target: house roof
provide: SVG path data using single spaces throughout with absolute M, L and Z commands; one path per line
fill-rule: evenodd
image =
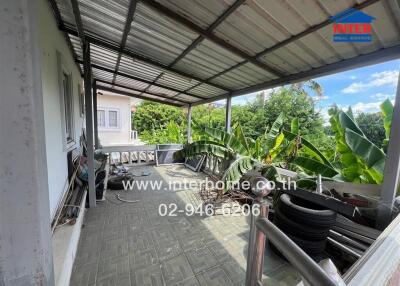
M 82 50 L 79 35 L 91 44 L 92 73 L 99 87 L 133 96 L 180 106 L 204 103 L 274 87 L 344 70 L 398 58 L 400 54 L 400 9 L 395 0 L 339 0 L 333 1 L 311 0 L 304 1 L 220 0 L 114 0 L 49 0 L 60 29 L 66 33 L 77 63 L 82 65 Z M 357 9 L 375 18 L 371 43 L 333 43 L 332 38 L 332 16 L 351 8 Z
M 353 8 L 350 8 L 332 17 L 332 20 L 336 23 L 372 23 L 375 18 L 361 11 L 357 10 Z

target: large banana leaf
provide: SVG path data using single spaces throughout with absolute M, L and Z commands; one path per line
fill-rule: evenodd
M 199 141 L 192 143 L 185 146 L 185 156 L 188 157 L 192 157 L 196 155 L 203 154 L 211 154 L 217 157 L 225 158 L 230 152 L 226 147 L 221 144 L 217 142 L 209 141 Z
M 365 137 L 349 129 L 346 129 L 345 134 L 346 143 L 353 152 L 364 161 L 368 168 L 373 168 L 377 173 L 383 174 L 386 156 L 384 152 L 375 145 Z
M 225 184 L 225 191 L 227 191 L 230 183 L 232 183 L 236 182 L 241 178 L 243 174 L 251 170 L 253 167 L 257 162 L 257 160 L 255 160 L 249 156 L 240 156 L 233 162 L 230 165 L 225 171 L 223 175 L 222 180 Z
M 384 140 L 384 145 L 387 145 L 389 139 L 391 126 L 392 119 L 393 113 L 393 105 L 389 99 L 386 99 L 380 106 L 383 117 L 385 131 L 386 137 Z
M 248 140 L 252 143 L 250 143 L 250 148 L 252 157 L 257 159 L 260 160 L 260 158 L 263 154 L 263 150 L 261 142 L 261 138 L 257 138 L 256 140 Z M 247 139 L 249 139 L 248 137 Z
M 237 124 L 234 130 L 234 135 L 237 140 L 244 146 L 247 151 L 248 152 L 249 152 L 249 148 L 248 143 L 241 126 L 240 124 Z
M 204 133 L 205 133 L 212 138 L 218 141 L 222 144 L 228 148 L 232 149 L 232 151 L 242 155 L 249 155 L 248 151 L 241 141 L 239 140 L 233 135 L 222 130 L 216 129 L 217 128 L 204 127 L 206 128 L 202 129 Z
M 275 143 L 271 149 L 270 149 L 267 157 L 268 157 L 271 162 L 275 159 L 275 158 L 281 151 L 281 146 L 283 142 L 285 137 L 283 133 L 280 133 L 276 138 Z
M 332 177 L 338 174 L 338 173 L 335 169 L 330 166 L 313 159 L 305 157 L 299 156 L 298 156 L 293 159 L 292 163 L 316 174 L 320 174 L 327 177 Z
M 281 113 L 274 122 L 268 132 L 265 136 L 266 142 L 266 146 L 268 149 L 269 150 L 273 148 L 275 144 L 276 139 L 278 136 L 283 125 L 284 121 L 284 117 L 283 113 Z
M 364 134 L 360 128 L 358 126 L 356 122 L 352 119 L 353 117 L 351 109 L 349 109 L 348 113 L 341 111 L 339 113 L 339 118 L 340 124 L 344 131 L 347 128 L 357 133 L 362 136 L 364 136 Z
M 333 168 L 333 167 L 330 161 L 310 142 L 304 138 L 302 137 L 300 137 L 301 144 L 305 147 L 307 148 L 318 158 L 325 164 Z M 283 131 L 283 132 L 287 140 L 291 141 L 296 139 L 297 135 L 291 132 L 284 130 Z
M 291 122 L 291 132 L 295 134 L 298 134 L 299 132 L 299 123 L 298 118 L 293 118 Z

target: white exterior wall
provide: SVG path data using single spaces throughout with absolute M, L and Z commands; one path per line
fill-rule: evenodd
M 101 145 L 105 146 L 110 145 L 115 145 L 128 144 L 132 141 L 130 140 L 131 120 L 131 98 L 126 96 L 119 95 L 107 93 L 108 92 L 101 91 L 102 95 L 98 95 L 97 99 L 97 103 L 98 109 L 103 109 L 111 108 L 119 110 L 119 126 L 117 129 L 113 129 L 98 127 L 98 132 Z
M 0 28 L 0 96 L 1 100 L 0 109 L 0 268 L 0 286 L 32 286 L 43 285 L 50 286 L 54 285 L 51 239 L 49 197 L 47 169 L 45 131 L 41 75 L 41 64 L 38 37 L 36 5 L 36 1 L 26 0 L 2 0 L 0 12 L 1 23 Z
M 72 73 L 72 91 L 74 98 L 74 104 L 73 108 L 74 112 L 75 146 L 79 147 L 79 138 L 83 125 L 83 119 L 80 115 L 79 106 L 78 83 L 83 87 L 83 82 L 81 78 L 79 70 L 74 62 L 73 57 L 63 33 L 59 31 L 48 0 L 36 0 L 37 15 L 41 61 L 41 72 L 43 95 L 43 99 L 45 123 L 45 134 L 47 157 L 49 197 L 51 218 L 57 209 L 58 204 L 67 188 L 66 182 L 68 173 L 67 167 L 67 151 L 64 147 L 62 133 L 64 129 L 61 119 L 62 117 L 60 108 L 61 104 L 58 77 L 57 51 L 62 54 L 64 66 Z

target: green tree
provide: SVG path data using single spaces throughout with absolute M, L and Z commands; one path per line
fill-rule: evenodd
M 184 129 L 186 125 L 186 118 L 184 110 L 180 108 L 147 101 L 142 101 L 138 106 L 136 110 L 132 115 L 133 129 L 137 130 L 140 134 L 144 131 L 150 131 L 154 130 L 165 129 L 170 122 L 172 121 L 182 129 Z
M 225 108 L 223 107 L 219 107 L 211 103 L 209 104 L 199 105 L 194 107 L 192 110 L 192 117 L 195 122 L 200 126 L 198 127 L 224 128 L 225 124 Z
M 367 113 L 361 112 L 356 117 L 356 121 L 360 128 L 368 139 L 373 143 L 380 148 L 384 147 L 383 146 L 383 142 L 386 137 L 382 114 L 380 112 L 376 113 Z
M 270 94 L 267 98 L 264 105 L 264 119 L 263 123 L 266 127 L 271 125 L 281 112 L 283 112 L 286 118 L 284 129 L 290 130 L 290 123 L 294 118 L 298 118 L 298 122 L 300 127 L 300 133 L 303 135 L 323 133 L 323 121 L 321 115 L 316 110 L 314 101 L 312 98 L 304 89 L 291 86 L 292 87 L 285 87 Z

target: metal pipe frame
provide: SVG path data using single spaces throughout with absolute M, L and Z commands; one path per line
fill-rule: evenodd
M 256 216 L 253 211 L 251 213 L 251 221 L 247 261 L 246 280 L 245 286 L 257 286 L 261 285 L 262 274 L 264 263 L 265 242 L 267 238 L 288 260 L 312 286 L 337 286 L 335 282 L 329 277 L 327 273 L 284 233 L 281 230 L 268 220 L 268 204 L 263 198 L 268 195 L 271 191 L 268 180 L 261 176 L 256 176 L 249 179 L 252 192 L 256 196 L 252 208 L 259 207 L 260 213 Z
M 111 92 L 136 98 L 142 99 L 164 104 L 173 106 L 178 107 L 183 107 L 184 105 L 179 104 L 171 102 L 161 100 L 157 99 L 149 98 L 141 96 L 137 94 L 129 93 L 129 92 L 116 89 L 108 87 L 102 86 L 103 85 L 99 85 L 96 87 L 100 90 L 108 91 Z
M 141 95 L 143 94 L 143 90 L 138 89 L 130 87 L 128 87 L 124 85 L 117 84 L 107 81 L 99 79 L 96 79 L 96 81 L 102 83 L 112 85 L 116 87 L 123 88 L 129 90 L 136 91 L 134 92 L 138 92 L 142 93 L 138 95 L 145 97 L 145 96 Z M 150 92 L 146 92 L 146 94 L 147 94 L 159 97 L 163 99 L 178 101 L 182 103 L 182 105 L 188 104 L 192 103 L 190 102 L 185 100 L 177 99 L 174 97 L 170 97 L 156 93 Z M 152 100 L 150 97 L 148 100 Z
M 191 104 L 189 104 L 187 112 L 187 143 L 192 143 L 192 135 L 191 131 L 192 115 L 192 108 Z
M 90 208 L 96 207 L 96 200 L 95 181 L 94 158 L 94 145 L 93 122 L 93 112 L 92 91 L 90 63 L 90 44 L 85 44 L 83 48 L 84 50 L 84 80 L 85 92 L 86 124 L 87 154 L 88 176 L 88 186 L 89 204 Z
M 275 246 L 312 286 L 318 286 L 322 285 L 327 286 L 338 286 L 319 265 L 313 260 L 298 246 L 285 234 L 282 231 L 266 218 L 259 218 L 256 223 L 256 227 L 262 232 L 267 235 L 268 239 Z
M 129 4 L 129 6 L 124 29 L 120 45 L 120 51 L 118 54 L 117 62 L 116 64 L 115 71 L 116 73 L 119 69 L 120 61 L 121 59 L 123 49 L 124 50 L 126 43 L 128 35 L 131 29 L 131 25 L 133 21 L 136 8 L 137 4 L 137 0 L 131 0 Z M 116 76 L 115 72 L 113 79 L 113 83 L 115 83 Z
M 79 6 L 77 0 L 71 0 L 71 4 L 73 9 L 73 12 L 82 45 L 84 76 L 85 97 L 86 119 L 87 159 L 88 171 L 88 187 L 89 203 L 89 207 L 96 207 L 95 175 L 94 158 L 94 141 L 93 110 L 92 85 L 92 74 L 91 67 L 90 48 L 90 44 L 86 42 Z
M 166 71 L 177 74 L 186 78 L 195 80 L 201 83 L 205 83 L 207 81 L 191 74 L 185 72 L 174 68 L 168 68 L 168 66 L 157 61 L 153 60 L 149 58 L 133 52 L 125 48 L 121 52 L 121 49 L 117 43 L 110 41 L 99 36 L 94 33 L 89 34 L 91 35 L 86 34 L 85 37 L 86 40 L 91 43 L 110 50 L 118 53 L 120 52 L 125 55 L 151 65 L 158 67 Z M 71 35 L 75 36 L 79 36 L 78 32 L 75 28 L 65 25 L 59 29 Z M 226 91 L 231 91 L 231 89 L 227 87 L 220 85 L 216 83 L 207 83 L 212 86 Z
M 226 107 L 225 126 L 225 130 L 227 133 L 231 133 L 231 122 L 232 104 L 232 97 L 230 96 L 228 96 L 226 100 Z
M 169 87 L 151 82 L 152 81 L 145 80 L 132 75 L 120 72 L 116 72 L 116 74 L 121 76 L 135 80 L 140 82 L 145 83 L 152 85 L 169 90 L 175 92 L 180 93 L 183 91 L 170 87 Z M 115 71 L 111 69 L 101 66 L 100 65 L 92 64 L 91 67 L 97 69 L 114 74 Z M 185 93 L 185 94 L 196 98 L 202 99 L 206 98 L 190 93 Z M 84 61 L 78 60 L 76 61 L 80 64 L 84 63 L 82 62 Z
M 397 90 L 390 132 L 390 136 L 388 145 L 387 156 L 385 164 L 382 188 L 378 209 L 377 223 L 376 224 L 377 228 L 382 230 L 388 226 L 391 221 L 392 217 L 393 202 L 400 185 L 399 183 L 400 169 L 400 74 L 399 76 Z
M 376 64 L 400 58 L 400 45 L 399 45 L 373 52 L 338 62 L 295 74 L 269 81 L 229 93 L 193 103 L 193 106 L 225 99 L 229 96 L 235 97 L 268 89 L 280 86 L 287 84 L 291 84 L 315 78 L 349 70 Z

